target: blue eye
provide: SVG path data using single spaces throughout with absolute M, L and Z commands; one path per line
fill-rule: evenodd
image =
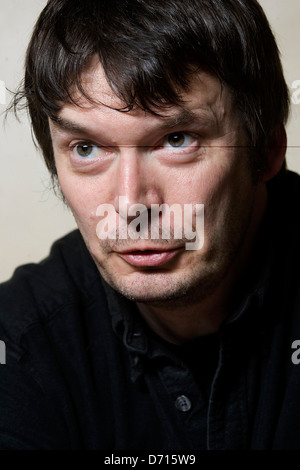
M 96 157 L 98 153 L 99 150 L 97 146 L 90 143 L 80 143 L 75 146 L 73 151 L 74 151 L 77 157 L 82 158 L 89 158 Z

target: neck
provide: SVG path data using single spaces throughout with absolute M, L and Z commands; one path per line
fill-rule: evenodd
M 182 344 L 203 335 L 208 335 L 217 332 L 222 322 L 226 317 L 227 310 L 221 296 L 219 296 L 219 304 L 217 304 L 214 294 L 212 296 L 192 305 L 186 306 L 180 305 L 173 303 L 173 307 L 169 305 L 165 307 L 160 307 L 142 304 L 138 304 L 139 311 L 150 328 L 157 334 L 168 342 L 176 344 Z

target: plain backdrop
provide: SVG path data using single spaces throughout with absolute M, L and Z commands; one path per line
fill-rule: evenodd
M 0 282 L 9 278 L 17 266 L 30 262 L 37 262 L 47 256 L 51 244 L 57 239 L 75 228 L 75 223 L 70 212 L 54 194 L 50 188 L 50 180 L 41 156 L 32 143 L 30 127 L 25 113 L 20 123 L 11 115 L 4 128 L 3 119 L 0 115 L 0 140 L 1 144 L 0 161 L 0 218 L 1 222 L 0 237 Z M 15 90 L 22 77 L 25 52 L 33 26 L 41 10 L 46 4 L 46 0 L 0 0 L 0 81 L 4 81 L 8 89 Z M 299 0 L 261 0 L 273 29 L 281 52 L 287 82 L 292 94 L 295 90 L 291 89 L 293 82 L 300 79 L 300 30 L 299 26 L 300 4 Z M 288 146 L 287 158 L 289 168 L 300 173 L 300 138 L 298 129 L 300 124 L 300 105 L 293 104 L 290 121 L 288 125 Z M 6 107 L 0 103 L 0 114 Z M 11 99 L 6 92 L 6 102 Z

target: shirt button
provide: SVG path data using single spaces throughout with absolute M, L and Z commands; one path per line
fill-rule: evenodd
M 178 396 L 175 402 L 175 406 L 178 410 L 183 412 L 187 412 L 191 409 L 192 405 L 190 399 L 184 395 L 180 395 L 182 396 Z

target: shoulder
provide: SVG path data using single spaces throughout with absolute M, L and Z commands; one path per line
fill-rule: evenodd
M 82 299 L 89 298 L 91 286 L 100 279 L 100 275 L 86 247 L 79 231 L 77 229 L 54 243 L 48 257 L 38 264 L 27 264 L 16 269 L 11 279 L 4 283 L 0 284 L 0 339 L 15 342 L 19 342 L 21 335 L 33 324 L 37 322 L 45 322 L 66 305 L 78 302 Z
M 300 176 L 299 174 L 289 170 L 286 170 L 285 172 L 272 179 L 267 185 L 271 199 L 271 200 L 275 200 L 277 204 L 285 204 L 289 201 L 289 207 L 294 207 L 295 205 L 299 205 L 300 189 Z
M 269 296 L 271 300 L 273 312 L 281 312 L 277 313 L 284 323 L 293 325 L 295 335 L 300 333 L 300 319 L 299 315 L 300 301 L 300 214 L 299 210 L 300 198 L 300 176 L 294 172 L 288 171 L 277 180 L 272 181 L 269 187 L 269 207 L 267 213 L 266 222 L 262 227 L 263 231 L 262 235 L 263 247 L 266 253 L 266 263 L 268 268 L 270 283 Z
M 300 175 L 291 171 L 287 171 L 278 178 L 275 178 L 268 183 L 269 203 L 268 215 L 273 231 L 273 237 L 280 243 L 293 242 L 293 248 L 300 246 L 299 242 L 300 222 L 300 213 L 299 209 L 300 201 Z M 286 244 L 285 249 L 290 248 Z

